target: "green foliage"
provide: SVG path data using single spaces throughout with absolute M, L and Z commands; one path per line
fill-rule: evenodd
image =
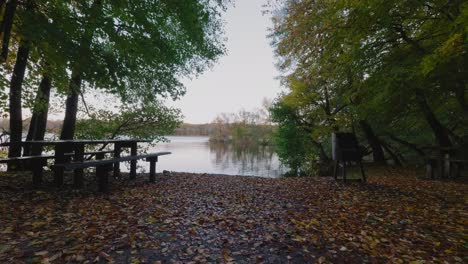
M 270 109 L 272 121 L 277 123 L 278 127 L 274 134 L 274 138 L 277 152 L 282 163 L 286 165 L 291 170 L 289 174 L 296 176 L 300 174 L 310 173 L 310 167 L 308 163 L 316 153 L 312 143 L 311 135 L 301 126 L 300 121 L 294 109 L 283 102 L 279 99 L 273 104 Z
M 30 46 L 30 54 L 23 92 L 23 107 L 40 110 L 46 107 L 34 101 L 35 94 L 40 81 L 45 74 L 51 79 L 53 88 L 63 95 L 70 94 L 69 84 L 71 78 L 79 77 L 82 82 L 82 87 L 77 87 L 83 94 L 86 90 L 99 89 L 115 96 L 123 105 L 120 112 L 102 111 L 93 114 L 90 119 L 80 121 L 80 137 L 90 137 L 94 138 L 112 136 L 115 129 L 119 130 L 119 135 L 154 138 L 157 134 L 164 134 L 174 129 L 180 118 L 180 113 L 176 110 L 158 105 L 164 98 L 178 99 L 185 94 L 185 88 L 179 79 L 196 76 L 212 65 L 225 51 L 221 16 L 230 0 L 192 0 L 180 1 L 164 0 L 160 1 L 148 0 L 125 1 L 121 0 L 40 0 L 36 1 L 19 1 L 10 46 L 10 56 L 1 68 L 0 89 L 0 108 L 6 110 L 8 80 L 12 72 L 15 54 L 21 40 Z M 147 128 L 136 126 L 122 130 L 119 125 L 123 123 L 141 121 Z
M 300 0 L 286 2 L 277 10 L 271 35 L 278 59 L 278 67 L 284 71 L 283 82 L 289 90 L 280 98 L 281 103 L 293 109 L 299 122 L 291 123 L 299 128 L 303 128 L 322 146 L 332 132 L 340 130 L 347 131 L 355 130 L 358 135 L 362 134 L 355 125 L 362 119 L 369 123 L 380 140 L 396 153 L 404 153 L 403 148 L 389 139 L 395 136 L 418 146 L 442 144 L 445 135 L 449 140 L 448 144 L 460 145 L 468 130 L 468 112 L 466 90 L 468 78 L 467 35 L 467 3 L 463 1 L 412 1 L 408 0 L 390 1 L 373 0 L 359 1 L 347 1 L 343 0 L 325 1 Z
M 163 140 L 163 136 L 173 133 L 176 128 L 181 124 L 182 116 L 179 109 L 170 108 L 158 103 L 153 103 L 144 105 L 140 104 L 136 105 L 126 105 L 122 106 L 119 113 L 115 113 L 115 111 L 100 110 L 90 114 L 90 118 L 79 120 L 77 124 L 77 128 L 76 137 L 86 139 L 100 139 L 105 138 L 128 137 L 142 139 L 150 139 L 158 141 Z

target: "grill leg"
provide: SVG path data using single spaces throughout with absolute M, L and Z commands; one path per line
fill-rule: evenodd
M 346 182 L 346 163 L 347 162 L 343 161 L 343 171 L 342 172 L 343 182 Z
M 360 168 L 362 175 L 362 181 L 365 182 L 366 182 L 366 177 L 362 162 L 363 161 L 359 161 Z
M 333 175 L 335 180 L 337 180 L 338 167 L 339 165 L 338 160 L 335 160 L 334 163 L 334 170 Z

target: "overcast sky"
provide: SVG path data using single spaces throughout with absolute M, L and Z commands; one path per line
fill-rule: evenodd
M 185 117 L 184 121 L 190 123 L 209 123 L 220 113 L 227 113 L 236 112 L 241 109 L 250 110 L 261 107 L 263 98 L 273 99 L 280 90 L 279 80 L 275 79 L 279 74 L 274 65 L 273 50 L 269 44 L 270 40 L 267 38 L 268 30 L 271 24 L 270 17 L 262 14 L 262 6 L 267 0 L 236 0 L 234 7 L 230 7 L 225 15 L 226 24 L 225 29 L 227 40 L 227 54 L 219 60 L 215 66 L 196 79 L 183 82 L 187 88 L 187 94 L 180 100 L 171 104 L 181 109 Z

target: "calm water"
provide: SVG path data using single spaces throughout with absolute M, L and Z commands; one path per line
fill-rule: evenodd
M 270 177 L 279 177 L 288 170 L 281 165 L 275 152 L 271 147 L 241 148 L 236 148 L 229 144 L 213 144 L 208 142 L 208 137 L 178 136 L 167 136 L 170 142 L 166 143 L 158 143 L 154 146 L 148 147 L 148 152 L 167 151 L 173 152 L 171 155 L 161 156 L 157 165 L 157 173 L 166 170 L 170 171 L 219 174 Z M 142 161 L 138 161 L 139 170 L 149 172 L 149 166 L 148 162 Z M 121 171 L 129 171 L 129 162 L 121 164 Z M 6 170 L 6 164 L 0 164 L 0 170 Z M 140 144 L 140 147 L 145 147 L 145 144 Z
M 238 175 L 272 177 L 278 177 L 287 170 L 281 165 L 276 154 L 270 147 L 261 147 L 246 149 L 235 148 L 231 145 L 221 144 L 210 144 L 207 137 L 168 136 L 170 143 L 159 143 L 154 147 L 149 147 L 149 152 L 156 151 L 171 151 L 172 155 L 161 156 L 157 165 L 157 172 L 164 170 L 183 172 L 206 173 L 219 174 Z M 149 172 L 149 165 L 145 161 L 141 161 L 137 164 Z

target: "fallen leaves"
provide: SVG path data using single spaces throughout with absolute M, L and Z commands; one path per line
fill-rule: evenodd
M 261 263 L 282 263 L 293 262 L 326 263 L 342 262 L 351 263 L 390 261 L 396 263 L 466 262 L 467 186 L 463 184 L 422 180 L 406 176 L 407 172 L 381 170 L 378 176 L 370 177 L 368 184 L 342 184 L 326 178 L 298 178 L 272 179 L 175 173 L 170 177 L 159 177 L 156 184 L 150 184 L 141 178 L 135 182 L 114 182 L 112 194 L 102 195 L 88 190 L 38 191 L 20 187 L 7 189 L 10 178 L 0 176 L 0 258 L 1 262 L 28 262 L 32 261 L 53 263 L 94 261 L 98 262 L 163 263 L 174 261 L 184 262 Z M 22 184 L 30 179 L 24 176 Z

